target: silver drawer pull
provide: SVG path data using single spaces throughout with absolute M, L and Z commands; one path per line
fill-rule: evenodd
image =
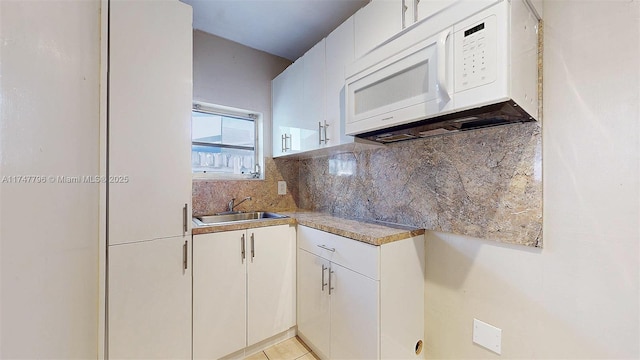
M 333 294 L 332 293 L 332 290 L 336 290 L 335 289 L 332 284 L 332 274 L 336 273 L 330 268 L 329 269 L 329 279 L 328 283 L 329 291 L 329 295 Z
M 329 124 L 326 123 L 326 119 L 325 122 L 323 129 L 324 131 L 324 141 L 326 145 L 329 140 L 330 140 L 327 136 L 327 129 L 329 125 Z
M 255 246 L 254 233 L 251 233 L 251 262 L 253 263 L 255 256 Z
M 246 257 L 245 252 L 245 236 L 243 233 L 241 236 L 241 264 L 242 262 L 244 265 L 244 261 Z
M 327 266 L 326 268 L 324 264 L 322 264 L 322 274 L 321 279 L 322 285 L 321 290 L 323 293 L 325 286 L 328 284 L 326 283 L 325 282 L 325 271 L 329 269 Z
M 183 208 L 183 235 L 185 235 L 187 233 L 188 229 L 188 214 L 187 216 L 188 210 L 188 206 L 186 203 Z
M 336 251 L 335 248 L 330 248 L 324 245 L 316 245 L 319 247 L 325 250 L 332 251 L 330 252 L 334 252 Z
M 188 267 L 188 241 L 185 240 L 183 247 L 183 270 L 186 271 Z

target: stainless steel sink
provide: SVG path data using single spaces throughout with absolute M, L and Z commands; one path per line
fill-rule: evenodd
M 221 214 L 202 216 L 194 218 L 199 225 L 208 225 L 232 222 L 247 221 L 269 219 L 277 219 L 286 218 L 289 216 L 268 212 L 255 211 L 257 212 L 248 212 L 225 214 Z

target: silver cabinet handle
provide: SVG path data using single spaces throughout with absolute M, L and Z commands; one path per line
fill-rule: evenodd
M 408 9 L 405 2 L 407 0 L 402 0 L 402 29 L 406 28 L 406 12 Z
M 252 263 L 255 256 L 255 248 L 254 233 L 252 233 L 251 236 L 251 261 Z
M 283 139 L 283 152 L 285 152 L 289 150 L 291 150 L 291 145 L 290 147 L 291 141 L 291 135 L 286 133 L 282 135 Z M 288 146 L 288 141 L 286 140 L 289 140 L 289 144 Z
M 335 248 L 330 248 L 324 245 L 316 245 L 319 247 L 325 250 L 332 251 L 330 252 L 334 252 L 336 251 Z
M 245 257 L 245 236 L 246 235 L 242 234 L 241 239 L 241 262 L 244 263 Z
M 291 150 L 291 146 L 287 146 L 287 140 L 289 140 L 289 144 L 291 144 L 292 135 L 288 134 L 283 134 L 281 137 L 281 146 L 282 152 L 286 152 L 287 150 Z
M 332 293 L 332 290 L 336 290 L 335 289 L 332 285 L 332 274 L 334 274 L 334 271 L 329 268 L 329 279 L 328 283 L 329 289 L 329 295 L 333 294 Z
M 329 140 L 330 140 L 327 136 L 327 129 L 329 125 L 329 124 L 326 123 L 326 119 L 325 122 L 323 129 L 324 133 L 324 141 L 326 145 Z
M 419 4 L 420 0 L 414 0 L 414 5 L 413 3 L 414 11 L 414 23 L 418 21 L 418 12 Z
M 185 240 L 183 247 L 183 270 L 185 270 L 186 271 L 188 267 L 188 241 Z
M 318 134 L 319 140 L 319 145 L 322 145 L 322 143 L 327 144 L 328 140 L 329 140 L 327 137 L 327 127 L 330 125 L 326 123 L 326 119 L 323 126 L 322 122 L 319 122 Z
M 188 207 L 186 203 L 183 208 L 183 235 L 185 235 L 187 233 L 188 229 L 188 222 L 187 224 L 188 218 L 187 214 L 188 210 Z
M 329 268 L 322 264 L 322 281 L 321 279 L 322 284 L 321 291 L 324 291 L 324 289 L 327 284 L 326 282 L 325 284 L 325 271 Z

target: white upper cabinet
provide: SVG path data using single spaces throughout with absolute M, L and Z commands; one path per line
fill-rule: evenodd
M 407 27 L 415 23 L 419 11 L 426 13 L 437 11 L 459 0 L 373 0 L 344 22 L 272 81 L 273 135 L 273 156 L 275 157 L 350 143 L 354 141 L 354 137 L 345 135 L 346 108 L 345 101 L 345 93 L 346 67 L 364 55 L 387 41 Z
M 416 20 L 419 21 L 429 17 L 446 8 L 459 0 L 411 0 L 414 1 L 416 14 Z
M 321 131 L 325 121 L 325 40 L 323 39 L 272 81 L 273 141 L 273 157 L 317 149 L 324 145 L 324 131 Z
M 303 151 L 318 149 L 324 145 L 324 141 L 325 107 L 325 39 L 323 39 L 303 55 L 303 112 L 299 120 L 301 149 Z
M 177 1 L 114 1 L 110 3 L 109 100 L 109 175 L 114 176 L 109 185 L 109 245 L 185 235 L 189 233 L 191 222 L 184 216 L 191 217 L 191 166 L 190 161 L 191 141 L 192 65 L 192 7 Z
M 291 153 L 300 151 L 300 139 L 296 138 L 297 142 L 295 148 L 293 147 L 292 138 L 293 133 L 299 134 L 297 130 L 297 124 L 303 111 L 303 66 L 304 58 L 299 58 L 272 81 L 272 118 L 273 124 L 272 128 L 273 138 L 273 156 L 275 157 Z
M 384 42 L 403 29 L 403 19 L 406 21 L 413 18 L 406 12 L 413 8 L 410 6 L 405 6 L 405 1 L 412 1 L 410 0 L 372 0 L 370 3 L 361 9 L 354 15 L 355 37 L 355 58 L 357 59 Z
M 353 136 L 344 136 L 345 106 L 344 94 L 345 78 L 345 66 L 354 61 L 354 20 L 352 16 L 332 32 L 328 37 L 317 44 L 272 81 L 273 121 L 273 156 L 275 157 L 353 142 Z
M 353 137 L 344 135 L 345 113 L 345 66 L 354 61 L 354 18 L 350 17 L 330 34 L 326 37 L 325 91 L 326 143 L 329 147 L 330 146 L 353 142 Z

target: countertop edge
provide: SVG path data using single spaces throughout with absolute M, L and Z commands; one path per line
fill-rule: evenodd
M 289 213 L 290 217 L 281 219 L 269 219 L 237 223 L 214 225 L 209 226 L 193 227 L 192 234 L 197 235 L 229 231 L 250 229 L 259 227 L 283 225 L 300 225 L 305 226 L 372 245 L 379 246 L 385 244 L 418 236 L 425 235 L 425 229 L 415 228 L 400 229 L 382 224 L 377 224 L 376 227 L 388 229 L 392 234 L 380 236 L 370 235 L 360 232 L 353 231 L 347 226 L 342 227 L 335 224 L 343 221 L 351 224 L 356 223 L 366 226 L 371 225 L 367 222 L 350 219 L 344 219 L 325 214 L 319 214 L 330 220 L 316 219 L 305 219 L 297 217 L 295 213 Z
M 321 224 L 317 222 L 297 219 L 297 224 L 345 237 L 358 241 L 377 246 L 414 237 L 417 236 L 424 235 L 425 231 L 424 229 L 407 230 L 395 234 L 384 236 L 372 236 L 348 230 L 340 229 L 333 226 Z
M 254 220 L 250 221 L 215 225 L 195 227 L 192 228 L 192 235 L 196 235 L 229 231 L 250 229 L 253 228 L 283 225 L 294 225 L 297 223 L 295 219 L 290 217 L 288 218 L 276 219 Z

